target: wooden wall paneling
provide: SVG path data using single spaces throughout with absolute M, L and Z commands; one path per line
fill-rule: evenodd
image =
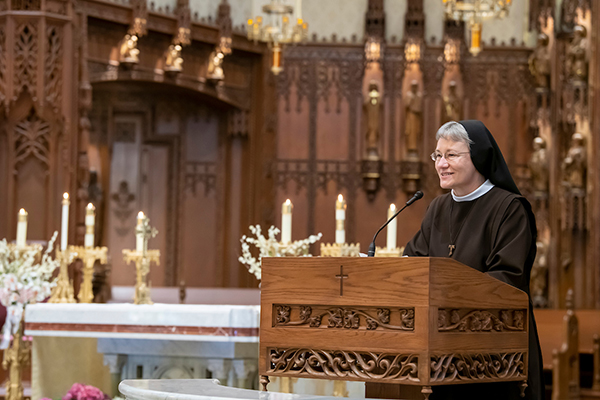
M 177 108 L 166 107 L 164 103 L 158 102 L 153 105 L 150 123 L 152 127 L 148 132 L 143 150 L 148 149 L 150 179 L 145 179 L 141 182 L 147 185 L 152 194 L 142 200 L 157 212 L 154 226 L 159 229 L 160 237 L 153 238 L 155 248 L 161 248 L 161 265 L 155 269 L 156 282 L 162 282 L 161 286 L 175 286 L 179 284 L 180 269 L 178 233 L 177 217 L 180 205 L 178 186 L 180 172 L 179 168 L 180 148 L 179 141 L 184 127 L 182 112 Z M 159 116 L 165 116 L 167 125 L 163 127 L 159 125 Z M 162 233 L 157 224 L 156 217 L 162 221 Z M 159 166 L 160 161 L 164 162 L 163 166 Z M 156 153 L 157 157 L 153 157 L 152 153 Z M 166 113 L 160 112 L 162 108 Z M 152 225 L 152 216 L 150 216 Z
M 185 187 L 182 199 L 183 209 L 181 262 L 183 271 L 179 279 L 185 281 L 187 287 L 203 287 L 220 286 L 220 277 L 221 261 L 219 261 L 221 240 L 220 233 L 223 228 L 222 221 L 222 210 L 219 206 L 222 202 L 223 180 L 219 169 L 224 162 L 220 154 L 219 121 L 215 111 L 205 106 L 199 105 L 186 119 L 185 151 L 182 156 L 185 160 Z
M 600 186 L 598 182 L 600 178 L 600 157 L 596 156 L 600 153 L 600 50 L 597 45 L 600 41 L 600 2 L 592 2 L 591 9 L 592 28 L 590 37 L 591 43 L 597 44 L 591 46 L 590 69 L 590 88 L 589 111 L 591 126 L 591 141 L 588 145 L 592 147 L 591 154 L 595 155 L 592 159 L 592 168 L 588 170 L 588 178 L 593 184 L 587 186 L 593 188 L 588 202 L 589 208 L 589 216 L 591 220 L 590 226 L 594 228 L 590 230 L 589 254 L 588 263 L 594 267 L 593 283 L 591 293 L 593 307 L 600 309 L 600 268 L 597 263 L 600 258 L 600 209 L 599 201 L 600 199 Z M 600 369 L 596 369 L 596 374 L 600 374 Z M 594 368 L 600 368 L 598 365 Z
M 131 112 L 121 113 L 112 110 L 109 136 L 111 153 L 110 162 L 110 182 L 105 190 L 107 202 L 107 229 L 106 240 L 112 267 L 111 280 L 113 285 L 133 285 L 135 281 L 134 264 L 125 264 L 122 255 L 122 249 L 135 249 L 135 233 L 136 219 L 141 206 L 138 188 L 140 180 L 140 160 L 144 114 Z

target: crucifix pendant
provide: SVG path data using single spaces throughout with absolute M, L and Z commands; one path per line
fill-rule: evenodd
M 451 244 L 448 246 L 449 250 L 449 257 L 452 256 L 454 250 L 456 246 Z

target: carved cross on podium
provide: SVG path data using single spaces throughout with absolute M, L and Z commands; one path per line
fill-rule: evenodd
M 343 272 L 343 266 L 340 266 L 340 274 L 335 276 L 337 277 L 336 278 L 340 279 L 340 296 L 343 296 L 343 280 L 349 277 L 347 276 L 349 275 L 344 275 Z

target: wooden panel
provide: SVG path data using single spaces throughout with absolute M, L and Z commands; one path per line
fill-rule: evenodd
M 168 190 L 168 178 L 170 162 L 169 151 L 168 147 L 159 145 L 144 145 L 142 149 L 141 160 L 141 185 L 140 208 L 150 219 L 150 225 L 158 230 L 159 234 L 157 236 L 149 240 L 148 245 L 149 249 L 159 249 L 161 256 L 159 265 L 155 264 L 151 265 L 149 276 L 152 286 L 166 286 L 165 278 L 166 256 L 167 258 L 168 223 L 167 219 L 168 213 Z
M 263 304 L 285 298 L 297 304 L 299 300 L 309 299 L 312 303 L 332 305 L 356 305 L 400 307 L 405 306 L 428 306 L 428 259 L 419 259 L 389 260 L 377 259 L 345 258 L 314 258 L 263 258 L 263 276 L 261 300 Z M 343 266 L 343 273 L 348 276 L 343 283 L 343 296 L 340 296 L 340 279 L 335 277 L 340 273 L 340 266 Z M 310 284 L 300 286 L 299 282 L 304 282 L 307 276 L 312 277 Z M 289 297 L 293 293 L 295 297 Z M 393 265 L 394 269 L 389 268 Z
M 432 258 L 431 289 L 431 305 L 442 307 L 472 307 L 474 299 L 477 299 L 476 303 L 479 308 L 517 308 L 524 304 L 528 304 L 528 298 L 527 294 L 488 275 L 471 268 L 466 268 L 455 260 L 444 258 Z M 465 288 L 470 288 L 466 292 Z

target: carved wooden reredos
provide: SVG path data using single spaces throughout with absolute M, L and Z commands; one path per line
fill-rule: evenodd
M 576 307 L 600 307 L 600 270 L 593 261 L 600 257 L 600 211 L 597 158 L 600 108 L 598 47 L 589 45 L 598 37 L 599 5 L 589 0 L 564 0 L 558 10 L 554 0 L 529 0 L 529 32 L 523 26 L 519 8 L 497 27 L 483 25 L 483 51 L 476 57 L 468 53 L 463 22 L 436 20 L 443 12 L 427 10 L 423 1 L 362 0 L 338 17 L 339 0 L 328 0 L 315 9 L 303 7 L 309 26 L 309 42 L 283 48 L 283 71 L 276 77 L 270 72 L 271 54 L 267 45 L 248 41 L 243 26 L 254 11 L 244 7 L 241 0 L 220 0 L 204 11 L 184 0 L 168 5 L 161 1 L 0 0 L 0 188 L 0 237 L 15 238 L 17 209 L 26 208 L 30 214 L 29 238 L 46 241 L 58 227 L 62 192 L 71 193 L 70 243 L 83 242 L 85 204 L 93 201 L 97 210 L 96 243 L 109 246 L 113 284 L 132 285 L 133 275 L 116 254 L 132 245 L 135 214 L 143 208 L 161 233 L 150 244 L 164 255 L 161 265 L 150 272 L 153 286 L 174 285 L 183 280 L 187 286 L 257 286 L 238 261 L 240 238 L 251 224 L 278 225 L 280 204 L 289 197 L 294 203 L 293 239 L 321 232 L 326 243 L 334 241 L 334 201 L 340 192 L 346 200 L 346 241 L 365 246 L 384 219 L 389 203 L 401 204 L 420 188 L 426 197 L 402 215 L 397 243 L 402 247 L 418 229 L 428 203 L 441 192 L 429 155 L 435 147 L 434 133 L 443 122 L 453 119 L 482 119 L 495 136 L 523 194 L 531 200 L 538 222 L 538 259 L 532 275 L 532 297 L 536 306 L 560 306 L 568 287 L 575 287 Z

